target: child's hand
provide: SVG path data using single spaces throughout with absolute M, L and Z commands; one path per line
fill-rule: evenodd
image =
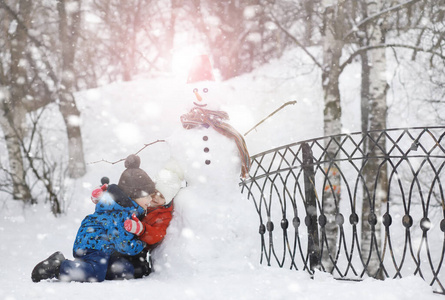
M 131 220 L 129 219 L 124 222 L 124 226 L 125 230 L 138 236 L 141 234 L 144 228 L 142 222 L 137 218 L 135 214 L 133 214 Z
M 101 187 L 94 190 L 93 191 L 91 197 L 92 202 L 95 204 L 97 204 L 99 200 L 102 196 L 104 191 L 106 191 L 108 186 L 108 184 L 103 184 Z

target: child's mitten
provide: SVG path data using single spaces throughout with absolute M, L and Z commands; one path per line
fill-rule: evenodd
M 132 217 L 132 219 L 129 219 L 124 222 L 124 226 L 125 230 L 129 232 L 139 236 L 142 232 L 144 228 L 142 222 L 137 218 L 135 214 L 133 214 Z

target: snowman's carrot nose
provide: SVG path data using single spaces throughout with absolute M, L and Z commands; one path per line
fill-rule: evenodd
M 196 90 L 195 88 L 193 91 L 198 101 L 202 101 L 202 98 L 198 92 L 197 88 Z

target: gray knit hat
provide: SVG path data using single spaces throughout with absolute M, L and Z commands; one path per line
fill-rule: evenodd
M 145 171 L 139 168 L 140 166 L 141 160 L 139 156 L 132 154 L 126 158 L 125 163 L 126 170 L 122 174 L 119 180 L 118 187 L 131 198 L 134 199 L 140 198 L 151 194 L 155 192 L 155 184 Z

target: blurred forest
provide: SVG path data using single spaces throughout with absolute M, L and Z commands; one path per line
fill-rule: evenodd
M 428 94 L 416 95 L 417 99 L 438 107 L 442 105 L 444 91 L 444 70 L 445 0 L 279 0 L 242 0 L 220 1 L 198 0 L 133 0 L 129 1 L 107 0 L 0 0 L 0 123 L 7 149 L 8 163 L 0 166 L 2 174 L 0 191 L 10 194 L 12 199 L 31 204 L 42 198 L 51 203 L 54 214 L 61 214 L 60 200 L 64 193 L 63 184 L 64 178 L 81 178 L 86 172 L 80 120 L 81 113 L 77 107 L 74 95 L 78 91 L 94 88 L 118 81 L 130 81 L 139 76 L 154 77 L 171 73 L 173 57 L 184 50 L 207 53 L 223 81 L 248 73 L 298 47 L 305 52 L 315 68 L 320 69 L 324 103 L 324 135 L 341 134 L 341 99 L 339 81 L 343 71 L 350 63 L 359 63 L 361 67 L 361 116 L 363 132 L 386 128 L 387 95 L 391 90 L 386 78 L 387 54 L 391 54 L 399 64 L 415 64 L 428 89 Z M 64 158 L 55 158 L 49 154 L 39 121 L 44 109 L 50 105 L 57 106 L 66 126 L 67 145 Z M 328 218 L 335 215 L 335 191 L 327 191 L 323 197 Z M 374 185 L 375 172 L 372 168 L 365 175 Z M 332 238 L 336 240 L 336 224 L 329 222 Z M 329 180 L 334 183 L 341 180 L 334 171 Z M 328 148 L 327 156 L 336 156 Z M 384 194 L 377 202 L 386 200 Z M 436 115 L 439 123 L 443 117 Z M 368 152 L 377 151 L 374 146 Z
M 1 175 L 0 191 L 9 194 L 12 199 L 32 204 L 42 199 L 50 203 L 54 214 L 61 214 L 65 178 L 81 178 L 86 171 L 80 121 L 81 115 L 73 95 L 78 91 L 94 88 L 118 81 L 131 81 L 139 76 L 154 77 L 171 73 L 174 56 L 186 51 L 208 54 L 221 79 L 226 80 L 248 73 L 295 48 L 303 50 L 315 68 L 320 70 L 324 104 L 324 135 L 330 136 L 342 133 L 341 97 L 339 83 L 343 70 L 351 63 L 361 64 L 361 127 L 363 132 L 386 129 L 387 120 L 387 94 L 392 91 L 387 79 L 387 56 L 391 55 L 396 64 L 416 65 L 412 69 L 423 82 L 428 92 L 411 96 L 439 108 L 443 103 L 445 76 L 444 72 L 445 0 L 242 0 L 220 1 L 198 0 L 133 0 L 129 1 L 107 0 L 0 0 L 0 124 L 9 163 L 0 165 Z M 51 105 L 58 108 L 66 126 L 67 143 L 64 157 L 55 157 L 49 153 L 47 139 L 39 122 L 46 107 Z M 380 223 L 372 227 L 367 221 L 370 213 L 379 214 L 381 204 L 387 200 L 385 192 L 363 196 L 375 199 L 375 202 L 363 201 L 362 224 L 362 249 L 365 254 L 372 251 L 372 233 L 381 232 Z M 327 189 L 322 196 L 324 213 L 327 218 L 326 230 L 329 244 L 335 245 L 338 235 L 335 217 L 338 213 L 339 190 Z M 365 190 L 378 191 L 388 183 L 385 168 L 378 169 L 385 162 L 376 160 L 363 169 Z M 341 186 L 341 177 L 334 166 L 326 164 L 326 175 L 330 184 Z M 378 149 L 385 149 L 385 139 L 376 139 L 378 146 L 363 144 L 363 152 L 377 157 L 380 153 Z M 325 265 L 329 267 L 329 256 L 335 255 L 336 248 L 332 247 L 323 253 Z M 326 145 L 327 162 L 337 156 L 336 149 Z M 444 121 L 439 112 L 435 117 L 439 123 Z

